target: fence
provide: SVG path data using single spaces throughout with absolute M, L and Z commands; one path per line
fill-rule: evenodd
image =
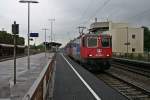
M 51 81 L 54 68 L 55 62 L 55 55 L 50 62 L 49 60 L 49 62 L 43 70 L 38 78 L 34 83 L 27 93 L 25 95 L 23 99 L 24 100 L 45 100 L 47 96 L 49 91 L 48 88 L 49 90 L 50 81 Z

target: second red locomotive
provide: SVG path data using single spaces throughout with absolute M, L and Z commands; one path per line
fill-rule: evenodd
M 73 40 L 70 41 L 66 46 L 66 51 L 67 55 L 84 65 L 85 65 L 86 68 L 90 70 L 99 70 L 103 71 L 110 68 L 110 60 L 112 56 L 112 51 L 111 40 L 111 36 L 107 34 L 104 35 L 100 34 L 86 34 L 78 37 Z

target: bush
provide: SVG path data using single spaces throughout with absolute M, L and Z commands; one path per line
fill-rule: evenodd
M 7 44 L 14 44 L 14 38 L 13 34 L 10 34 L 5 31 L 0 31 L 0 43 Z M 17 36 L 16 39 L 16 44 L 19 45 L 24 45 L 25 43 L 25 41 L 23 37 L 21 37 Z
M 131 59 L 135 58 L 134 57 L 133 53 L 132 53 L 127 56 Z
M 143 59 L 143 55 L 142 54 L 138 54 L 138 60 L 142 60 Z

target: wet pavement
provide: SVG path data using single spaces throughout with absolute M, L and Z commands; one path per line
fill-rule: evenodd
M 22 89 L 24 92 L 28 90 L 27 89 L 33 84 L 34 80 L 36 80 L 36 79 L 42 70 L 43 68 L 47 63 L 49 59 L 48 60 L 49 55 L 48 53 L 46 58 L 45 55 L 45 53 L 41 53 L 39 54 L 38 54 L 30 56 L 30 62 L 31 62 L 30 66 L 30 70 L 28 72 L 27 65 L 27 57 L 18 58 L 17 61 L 17 71 L 16 69 L 17 73 L 17 82 L 16 86 L 13 86 L 13 74 L 14 76 L 13 72 L 14 72 L 13 60 L 9 60 L 1 62 L 0 63 L 0 100 L 1 98 L 5 99 L 3 98 L 8 98 L 13 97 L 19 95 L 19 93 L 23 95 L 23 91 L 22 94 L 20 91 L 17 95 L 17 92 L 13 92 L 20 88 L 15 89 L 17 88 L 15 87 L 20 87 L 19 84 L 22 84 L 24 88 L 24 90 L 22 87 Z M 50 55 L 53 56 L 53 54 Z

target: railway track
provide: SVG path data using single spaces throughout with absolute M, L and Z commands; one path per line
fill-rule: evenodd
M 149 85 L 150 81 L 150 70 L 147 70 L 141 67 L 141 68 L 133 66 L 126 65 L 124 64 L 118 63 L 114 62 L 116 63 L 112 63 L 112 68 L 104 73 L 102 73 L 96 76 L 101 80 L 102 80 L 107 84 L 113 88 L 117 91 L 121 92 L 120 93 L 128 98 L 130 99 L 128 100 L 150 100 L 150 87 Z
M 144 72 L 140 71 L 142 72 L 137 72 L 138 69 L 129 69 L 128 67 L 126 68 L 121 68 L 121 65 L 117 64 L 119 65 L 116 64 L 116 65 L 113 64 L 113 67 L 109 70 L 104 72 L 105 73 L 99 73 L 95 74 L 97 78 L 98 77 L 101 80 L 105 82 L 106 84 L 114 89 L 126 97 L 130 100 L 150 100 L 150 91 L 146 91 L 148 90 L 146 89 L 134 84 L 134 82 L 133 82 L 134 80 L 130 81 L 132 80 L 127 80 L 127 78 L 122 78 L 126 75 L 121 72 L 119 73 L 120 70 L 124 70 L 129 72 L 132 73 L 144 76 L 145 78 L 145 75 L 148 79 L 149 76 L 144 74 Z M 69 58 L 67 59 L 71 62 L 73 61 Z M 115 70 L 115 68 L 118 69 L 119 70 Z M 115 66 L 117 67 L 113 68 Z
M 113 67 L 120 69 L 121 69 L 135 73 L 146 77 L 150 78 L 150 70 L 149 70 L 142 68 L 142 65 L 141 68 L 133 66 L 131 66 L 123 64 L 117 62 L 113 62 L 112 64 L 112 68 Z
M 117 91 L 119 92 L 130 100 L 150 100 L 150 92 L 146 91 L 146 90 L 135 85 L 127 81 L 122 79 L 122 78 L 116 76 L 109 72 L 104 72 L 106 73 L 102 73 L 98 75 L 96 75 L 99 79 L 103 81 L 108 85 L 113 88 Z

